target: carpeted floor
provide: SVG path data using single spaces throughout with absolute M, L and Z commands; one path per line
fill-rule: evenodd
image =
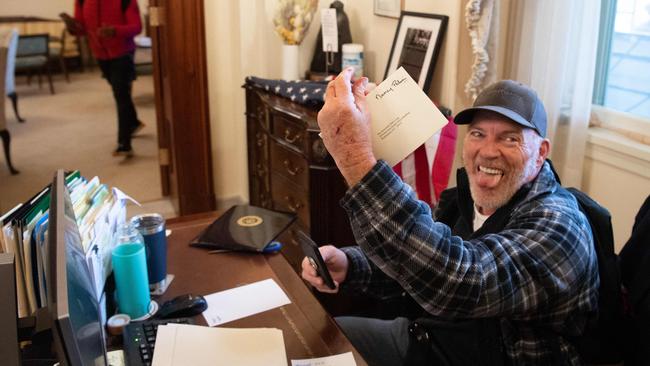
M 45 82 L 41 90 L 34 80 L 31 86 L 27 85 L 24 77 L 17 77 L 17 92 L 19 96 L 19 110 L 26 123 L 17 123 L 9 100 L 5 98 L 7 119 L 7 127 L 11 134 L 11 152 L 14 165 L 21 173 L 12 177 L 6 166 L 4 155 L 0 153 L 0 214 L 29 198 L 50 182 L 56 169 L 61 168 L 70 170 L 77 169 L 87 178 L 98 176 L 103 183 L 118 187 L 146 206 L 134 212 L 147 211 L 147 203 L 159 211 L 164 210 L 165 217 L 173 216 L 171 205 L 161 196 L 160 179 L 158 162 L 153 80 L 152 76 L 140 76 L 134 84 L 133 94 L 139 117 L 147 126 L 133 139 L 134 158 L 127 159 L 110 155 L 116 146 L 117 128 L 115 104 L 109 86 L 96 70 L 92 72 L 71 74 L 71 82 L 67 84 L 60 74 L 55 77 L 55 95 L 50 94 Z

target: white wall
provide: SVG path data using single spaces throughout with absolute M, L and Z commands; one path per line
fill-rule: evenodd
M 247 74 L 266 78 L 281 78 L 281 39 L 273 31 L 272 18 L 276 1 L 272 0 L 211 1 L 205 0 L 205 14 L 213 158 L 215 177 L 215 192 L 219 203 L 248 199 L 248 193 L 244 93 L 241 87 Z M 353 41 L 364 45 L 364 70 L 371 80 L 380 81 L 383 76 L 398 20 L 373 15 L 373 0 L 344 1 L 344 9 L 349 18 Z M 454 107 L 458 58 L 458 41 L 461 16 L 461 0 L 441 1 L 419 0 L 406 0 L 403 10 L 448 15 L 449 21 L 444 43 L 437 63 L 430 93 L 432 99 L 446 106 Z M 300 62 L 301 72 L 307 71 L 311 61 L 320 24 L 318 12 L 300 48 Z M 319 7 L 328 7 L 331 1 L 319 1 Z
M 74 8 L 74 0 L 2 0 L 2 4 L 0 7 L 0 16 L 37 16 L 47 18 L 53 18 L 58 19 L 58 13 L 65 12 L 72 13 Z
M 609 210 L 612 216 L 615 245 L 618 252 L 630 237 L 634 218 L 641 205 L 650 193 L 650 147 L 602 129 L 592 129 L 589 136 L 583 171 L 583 190 L 598 202 Z

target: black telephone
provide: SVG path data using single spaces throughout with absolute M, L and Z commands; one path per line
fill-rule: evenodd
M 336 286 L 327 268 L 318 248 L 318 245 L 308 236 L 302 231 L 298 231 L 297 236 L 300 244 L 304 253 L 312 266 L 316 270 L 318 274 L 323 280 L 326 285 L 331 289 L 335 289 Z

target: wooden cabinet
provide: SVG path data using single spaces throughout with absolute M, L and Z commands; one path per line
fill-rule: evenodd
M 332 244 L 338 246 L 352 245 L 354 242 L 347 215 L 338 203 L 346 191 L 346 184 L 318 134 L 319 130 L 316 119 L 318 110 L 291 102 L 291 101 L 246 85 L 246 112 L 250 203 L 254 205 L 277 210 L 297 213 L 297 221 L 279 238 L 284 245 L 282 253 L 298 272 L 303 255 L 295 238 L 296 230 L 302 230 L 309 234 L 319 245 Z

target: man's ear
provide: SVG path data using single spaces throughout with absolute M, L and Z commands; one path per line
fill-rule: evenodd
M 550 140 L 546 138 L 544 138 L 541 142 L 539 148 L 539 154 L 537 164 L 539 168 L 547 158 L 550 153 Z

